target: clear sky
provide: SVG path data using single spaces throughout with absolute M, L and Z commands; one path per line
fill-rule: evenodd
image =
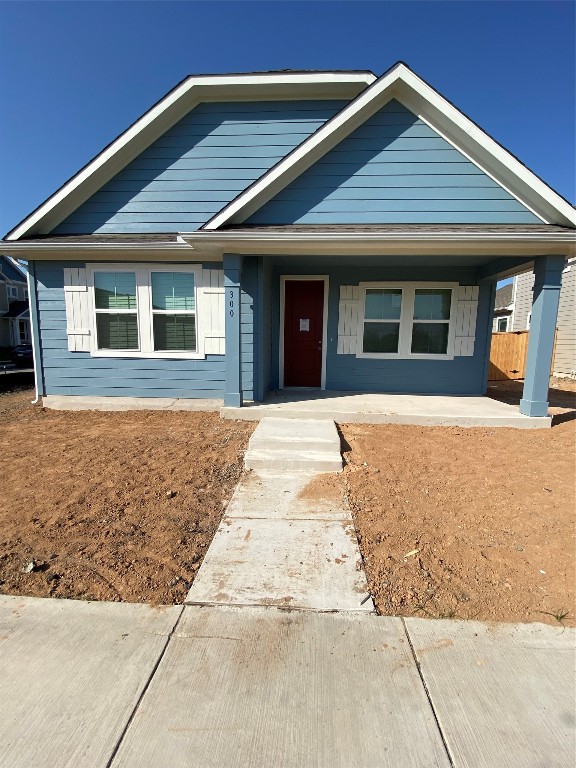
M 323 0 L 247 0 L 199 2 L 95 0 L 0 2 L 0 236 L 6 233 L 187 74 L 273 69 L 370 69 L 379 75 L 401 59 L 571 202 L 575 200 L 576 68 L 575 46 L 576 10 L 575 0 L 426 0 Z

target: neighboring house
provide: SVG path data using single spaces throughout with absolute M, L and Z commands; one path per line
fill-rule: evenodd
M 563 272 L 562 287 L 560 293 L 557 323 L 557 337 L 553 368 L 554 375 L 561 377 L 576 377 L 576 258 L 568 259 Z M 526 272 L 514 277 L 513 304 L 513 312 L 511 320 L 511 331 L 530 330 L 532 299 L 534 276 L 532 272 Z
M 0 347 L 11 347 L 30 342 L 30 320 L 28 298 L 27 277 L 23 270 L 8 257 L 0 254 Z
M 511 321 L 513 309 L 513 284 L 509 283 L 496 289 L 492 330 L 494 332 L 506 332 L 512 330 L 511 325 Z
M 538 280 L 534 314 L 536 327 L 521 411 L 531 416 L 544 416 L 553 336 L 552 325 L 565 257 L 574 254 L 575 211 L 573 207 L 401 62 L 377 79 L 371 72 L 276 72 L 188 77 L 5 237 L 6 251 L 29 262 L 38 394 L 72 405 L 77 397 L 214 398 L 236 407 L 278 388 L 298 387 L 348 391 L 483 394 L 486 388 L 496 282 L 533 266 Z

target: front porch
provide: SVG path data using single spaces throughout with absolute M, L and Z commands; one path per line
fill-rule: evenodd
M 321 390 L 278 390 L 268 393 L 263 402 L 245 402 L 242 407 L 223 407 L 220 412 L 223 418 L 257 421 L 266 416 L 290 419 L 327 419 L 342 423 L 393 424 L 407 424 L 427 426 L 492 427 L 506 427 L 534 429 L 551 427 L 552 416 L 537 417 L 523 415 L 516 406 L 482 396 L 373 393 L 362 393 Z

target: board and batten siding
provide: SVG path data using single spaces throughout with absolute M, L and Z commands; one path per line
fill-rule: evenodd
M 344 106 L 345 101 L 323 100 L 301 100 L 293 101 L 201 103 L 164 134 L 53 230 L 53 234 L 126 233 L 193 231 L 197 229 Z
M 283 224 L 457 223 L 498 223 L 503 224 L 542 223 L 538 218 L 424 122 L 396 100 L 392 100 L 336 146 L 250 217 L 246 223 L 264 225 Z
M 68 349 L 67 323 L 64 284 L 64 268 L 84 269 L 85 263 L 35 262 L 42 370 L 46 395 L 72 395 L 181 398 L 222 398 L 225 386 L 225 355 L 208 355 L 202 360 L 91 357 L 88 352 L 73 352 Z M 206 264 L 203 269 L 210 269 L 214 265 Z

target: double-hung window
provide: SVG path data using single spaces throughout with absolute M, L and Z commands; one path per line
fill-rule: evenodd
M 454 284 L 435 284 L 360 283 L 360 317 L 357 353 L 359 357 L 408 359 L 413 358 L 446 359 L 453 356 L 454 319 Z
M 198 278 L 201 268 L 193 266 L 135 266 L 125 265 L 110 267 L 95 265 L 90 268 L 93 303 L 93 329 L 92 354 L 101 356 L 197 358 L 203 356 L 198 330 L 197 311 Z

